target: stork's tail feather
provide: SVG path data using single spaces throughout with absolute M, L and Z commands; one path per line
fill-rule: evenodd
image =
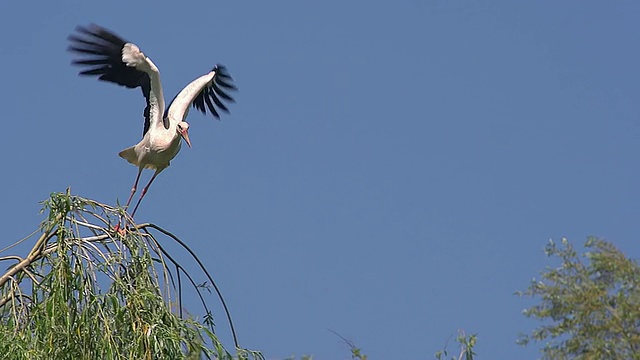
M 138 166 L 138 159 L 135 150 L 135 146 L 132 146 L 119 152 L 119 156 L 126 160 L 130 163 L 134 165 Z

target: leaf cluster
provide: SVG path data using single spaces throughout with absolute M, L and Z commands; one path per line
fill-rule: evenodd
M 236 344 L 236 354 L 232 355 L 218 339 L 214 331 L 213 318 L 199 286 L 191 275 L 162 246 L 159 235 L 185 245 L 171 233 L 152 224 L 135 225 L 123 210 L 72 195 L 68 192 L 54 194 L 44 204 L 43 211 L 49 212 L 47 218 L 33 235 L 41 233 L 29 254 L 24 258 L 14 255 L 0 257 L 0 262 L 11 262 L 7 272 L 0 277 L 0 352 L 4 359 L 198 359 L 202 357 L 222 359 L 264 359 L 259 352 L 243 349 Z M 192 285 L 206 311 L 203 320 L 184 315 L 182 307 L 183 277 Z M 124 218 L 128 225 L 124 231 L 115 231 L 112 225 Z M 213 280 L 202 266 L 210 282 L 218 293 L 220 300 L 224 302 Z M 0 251 L 6 252 L 12 245 Z M 235 339 L 235 332 L 230 324 Z
M 525 346 L 529 341 L 547 342 L 541 351 L 545 359 L 640 359 L 640 268 L 636 262 L 627 258 L 610 243 L 596 238 L 589 238 L 585 245 L 588 251 L 581 257 L 567 240 L 563 239 L 560 246 L 551 240 L 546 247 L 545 251 L 548 256 L 558 258 L 561 264 L 554 268 L 549 268 L 541 274 L 541 280 L 533 279 L 527 290 L 517 294 L 539 298 L 541 302 L 523 311 L 526 316 L 540 320 L 543 324 L 528 335 L 523 335 L 518 341 Z

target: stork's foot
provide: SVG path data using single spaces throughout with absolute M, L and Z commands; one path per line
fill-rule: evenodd
M 122 236 L 124 236 L 126 231 L 126 228 L 122 228 L 120 227 L 120 223 L 119 223 L 114 227 L 114 231 L 118 233 Z

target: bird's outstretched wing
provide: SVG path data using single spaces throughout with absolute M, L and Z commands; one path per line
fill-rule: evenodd
M 229 90 L 237 90 L 236 86 L 232 83 L 233 81 L 225 66 L 221 65 L 216 65 L 210 72 L 196 79 L 190 83 L 181 91 L 177 94 L 168 106 L 165 115 L 173 121 L 184 121 L 188 114 L 189 106 L 192 106 L 204 114 L 211 113 L 215 118 L 220 119 L 220 115 L 218 111 L 221 110 L 228 113 L 229 111 L 224 102 L 233 103 L 234 99 L 226 92 Z
M 86 27 L 80 26 L 76 27 L 76 32 L 68 37 L 70 43 L 68 50 L 81 56 L 72 61 L 72 64 L 77 65 L 83 68 L 78 74 L 82 76 L 97 76 L 99 80 L 110 82 L 130 88 L 140 87 L 146 100 L 144 128 L 143 135 L 147 132 L 152 122 L 161 120 L 164 101 L 157 67 L 133 44 L 128 42 L 114 33 L 95 24 Z

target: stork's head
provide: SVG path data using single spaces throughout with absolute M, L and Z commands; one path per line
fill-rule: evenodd
M 177 133 L 183 138 L 189 147 L 191 147 L 191 145 L 188 132 L 189 128 L 189 124 L 187 122 L 181 121 L 183 122 L 178 123 L 176 129 Z

